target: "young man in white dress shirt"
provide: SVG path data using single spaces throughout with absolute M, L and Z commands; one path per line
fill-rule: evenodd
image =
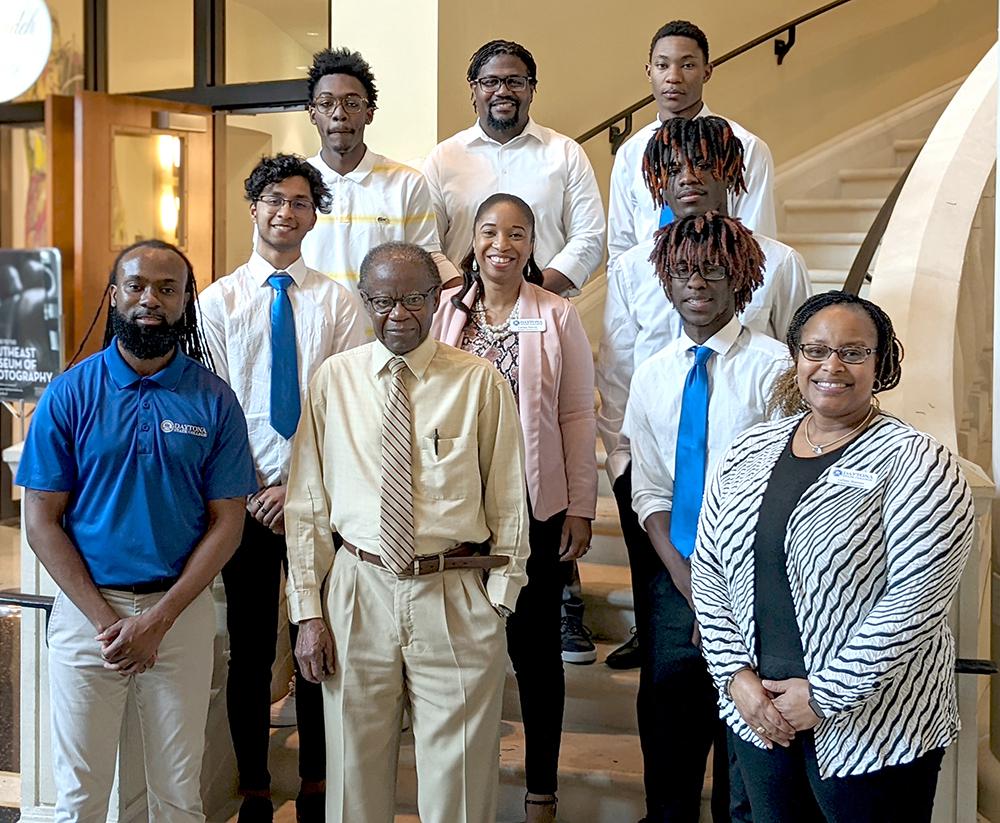
M 707 38 L 700 28 L 688 21 L 676 20 L 662 26 L 652 37 L 646 71 L 658 111 L 656 120 L 639 130 L 622 145 L 615 157 L 611 178 L 609 212 L 608 261 L 609 268 L 618 256 L 637 244 L 652 237 L 657 228 L 671 221 L 653 202 L 643 180 L 642 159 L 648 140 L 662 123 L 676 117 L 689 119 L 713 114 L 702 100 L 703 87 L 712 75 Z M 777 231 L 773 191 L 773 161 L 768 144 L 730 119 L 731 128 L 744 147 L 746 191 L 731 193 L 729 215 L 740 218 L 751 231 L 774 237 Z
M 242 543 L 222 571 L 226 591 L 230 650 L 227 696 L 230 728 L 237 759 L 240 792 L 244 796 L 239 823 L 266 823 L 272 819 L 268 765 L 270 686 L 277 638 L 281 568 L 286 559 L 283 515 L 292 441 L 308 381 L 324 359 L 366 341 L 365 325 L 348 290 L 304 264 L 300 243 L 316 223 L 316 212 L 329 210 L 330 195 L 318 171 L 304 159 L 291 154 L 263 158 L 244 183 L 256 232 L 256 247 L 248 262 L 208 287 L 199 298 L 201 319 L 217 373 L 232 387 L 244 411 L 260 489 L 248 498 Z M 295 691 L 299 739 L 299 769 L 302 785 L 296 804 L 297 819 L 303 823 L 320 823 L 324 818 L 325 747 L 321 689 L 304 679 L 296 666 Z M 296 629 L 290 625 L 291 643 L 295 645 Z
M 652 236 L 618 257 L 609 269 L 603 333 L 597 365 L 597 384 L 602 400 L 597 424 L 608 455 L 606 466 L 615 491 L 636 585 L 647 578 L 642 560 L 649 558 L 648 542 L 632 512 L 629 485 L 629 443 L 620 433 L 631 380 L 638 365 L 682 334 L 682 319 L 668 299 L 649 260 L 655 243 Z M 676 218 L 715 212 L 726 215 L 730 196 L 743 190 L 743 146 L 725 119 L 710 116 L 688 120 L 677 118 L 664 122 L 653 134 L 646 148 L 646 181 L 652 201 L 667 204 Z M 741 324 L 782 341 L 793 313 L 812 294 L 809 277 L 803 257 L 789 246 L 755 232 L 754 237 L 765 256 L 763 282 L 740 313 Z M 614 668 L 632 668 L 640 664 L 641 628 L 628 643 L 609 655 L 606 663 Z M 637 623 L 645 613 L 644 589 L 634 585 Z
M 535 258 L 543 270 L 544 287 L 557 293 L 579 290 L 602 262 L 605 225 L 604 210 L 594 171 L 584 151 L 574 140 L 536 123 L 528 116 L 538 81 L 535 59 L 525 47 L 513 41 L 495 40 L 484 44 L 471 58 L 467 74 L 478 122 L 437 145 L 425 162 L 424 171 L 432 193 L 439 235 L 447 257 L 458 266 L 472 245 L 474 214 L 484 199 L 498 192 L 513 193 L 527 202 L 536 216 Z
M 717 695 L 700 653 L 698 633 L 691 603 L 689 562 L 705 479 L 732 440 L 743 430 L 767 418 L 766 404 L 773 383 L 788 366 L 786 348 L 773 338 L 743 326 L 737 316 L 763 281 L 763 256 L 752 234 L 734 219 L 712 213 L 680 219 L 659 234 L 654 252 L 656 274 L 683 322 L 681 335 L 639 366 L 633 378 L 623 428 L 631 446 L 632 505 L 660 562 L 647 584 L 649 613 L 643 627 L 638 717 L 640 740 L 643 751 L 648 823 L 697 823 L 707 754 L 715 742 L 712 807 L 715 823 L 729 820 L 728 762 L 724 730 L 717 712 Z
M 364 144 L 365 130 L 374 118 L 378 94 L 372 69 L 359 53 L 342 48 L 317 52 L 308 74 L 309 115 L 320 137 L 321 149 L 308 161 L 320 171 L 332 197 L 330 212 L 320 215 L 316 228 L 302 242 L 302 255 L 308 265 L 340 283 L 356 295 L 361 261 L 371 248 L 388 241 L 410 242 L 431 253 L 444 281 L 460 276 L 441 251 L 430 193 L 422 174 L 414 169 L 373 152 Z

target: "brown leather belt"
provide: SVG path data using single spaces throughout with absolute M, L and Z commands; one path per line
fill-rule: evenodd
M 485 555 L 480 553 L 470 544 L 461 544 L 451 550 L 435 555 L 415 557 L 411 567 L 398 577 L 419 576 L 436 573 L 451 569 L 489 569 L 504 566 L 509 562 L 509 557 L 500 555 Z M 342 547 L 362 561 L 385 569 L 391 572 L 385 565 L 379 555 L 364 551 L 345 541 Z

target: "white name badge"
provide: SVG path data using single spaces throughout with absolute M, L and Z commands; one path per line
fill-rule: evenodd
M 511 321 L 509 328 L 515 332 L 544 332 L 546 327 L 546 321 L 542 318 L 519 318 Z
M 861 489 L 868 490 L 875 488 L 878 483 L 878 478 L 874 473 L 863 471 L 838 468 L 833 468 L 830 473 L 829 479 L 832 484 Z

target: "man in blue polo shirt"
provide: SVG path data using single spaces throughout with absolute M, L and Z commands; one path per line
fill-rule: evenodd
M 106 818 L 126 700 L 133 690 L 143 735 L 150 821 L 203 821 L 200 777 L 213 662 L 214 608 L 207 587 L 240 542 L 246 496 L 257 489 L 243 413 L 230 388 L 190 356 L 205 352 L 196 328 L 193 273 L 187 260 L 173 245 L 146 240 L 122 251 L 112 269 L 106 348 L 52 382 L 36 407 L 16 481 L 25 487 L 24 519 L 28 542 L 59 588 L 48 629 L 53 765 L 57 793 L 55 821 L 92 821 Z

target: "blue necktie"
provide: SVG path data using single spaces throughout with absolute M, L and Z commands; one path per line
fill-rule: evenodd
M 694 551 L 697 524 L 704 492 L 707 452 L 709 385 L 707 362 L 714 351 L 706 346 L 689 348 L 695 355 L 695 362 L 685 379 L 677 440 L 674 477 L 674 487 L 670 527 L 670 539 L 677 551 L 687 559 Z
M 291 276 L 285 273 L 276 273 L 268 277 L 268 283 L 275 291 L 271 309 L 271 363 L 270 416 L 271 426 L 287 440 L 294 435 L 299 420 L 301 408 L 294 316 L 287 289 L 293 282 Z
M 662 207 L 660 211 L 659 224 L 658 228 L 662 228 L 674 221 L 674 216 L 669 206 L 665 204 Z

